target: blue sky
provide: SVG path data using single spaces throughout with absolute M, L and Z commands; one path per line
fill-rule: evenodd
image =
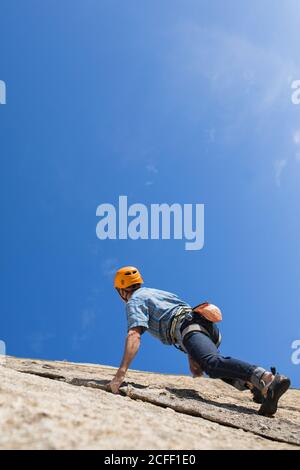
M 137 265 L 143 273 L 146 285 L 176 292 L 193 305 L 207 298 L 223 308 L 223 352 L 267 367 L 274 365 L 292 377 L 294 386 L 300 386 L 300 367 L 291 363 L 291 343 L 300 337 L 299 319 L 300 299 L 299 201 L 300 197 L 300 107 L 291 103 L 291 82 L 300 78 L 299 40 L 300 6 L 298 1 L 255 0 L 250 2 L 222 1 L 60 0 L 0 0 L 0 77 L 7 85 L 7 105 L 0 105 L 1 179 L 1 311 L 0 336 L 11 355 L 118 365 L 122 356 L 126 325 L 124 307 L 112 287 L 113 269 L 126 264 Z M 127 195 L 130 203 L 205 203 L 205 245 L 202 251 L 186 251 L 181 240 L 99 240 L 96 236 L 96 207 L 102 203 L 117 204 L 119 195 Z M 188 373 L 186 357 L 174 348 L 164 346 L 148 335 L 144 335 L 141 348 L 132 366 L 138 369 L 175 373 Z

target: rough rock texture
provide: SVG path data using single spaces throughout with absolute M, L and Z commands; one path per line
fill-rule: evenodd
M 116 372 L 114 368 L 105 366 L 20 359 L 8 357 L 5 366 L 0 366 L 0 428 L 0 449 L 230 449 L 291 449 L 300 450 L 300 390 L 290 390 L 283 398 L 275 418 L 267 418 L 256 415 L 259 405 L 253 404 L 249 392 L 239 392 L 219 380 L 196 379 L 186 376 L 167 375 L 130 371 L 119 396 L 106 391 L 106 385 Z

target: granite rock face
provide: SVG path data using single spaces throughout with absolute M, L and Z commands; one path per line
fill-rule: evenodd
M 5 365 L 0 366 L 0 449 L 7 449 L 202 449 L 291 449 L 300 450 L 300 390 L 291 390 L 282 398 L 278 412 L 274 418 L 268 418 L 257 415 L 258 405 L 252 402 L 250 392 L 240 392 L 220 381 L 204 378 L 194 379 L 188 376 L 166 375 L 130 370 L 118 396 L 107 391 L 106 387 L 117 369 L 107 366 L 22 359 L 8 357 Z

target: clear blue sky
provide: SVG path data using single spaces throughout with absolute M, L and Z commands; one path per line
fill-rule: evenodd
M 118 365 L 122 355 L 126 326 L 124 307 L 111 286 L 114 267 L 130 264 L 137 265 L 143 272 L 146 285 L 176 292 L 193 305 L 208 298 L 223 309 L 223 352 L 268 367 L 273 365 L 292 377 L 294 386 L 300 386 L 300 367 L 291 363 L 291 343 L 300 337 L 299 319 L 300 297 L 299 203 L 300 199 L 300 107 L 291 103 L 291 80 L 300 79 L 299 33 L 300 29 L 300 5 L 298 0 L 210 1 L 146 0 L 0 0 L 0 78 L 7 84 L 7 104 L 0 106 L 1 194 L 1 307 L 0 339 L 5 340 L 10 355 Z M 200 251 L 185 251 L 182 241 L 142 241 L 100 241 L 96 236 L 96 207 L 105 202 L 116 204 L 120 194 L 128 195 L 129 203 L 205 203 L 205 248 Z M 146 334 L 133 368 L 174 373 L 188 373 L 186 356 L 171 347 L 164 346 Z

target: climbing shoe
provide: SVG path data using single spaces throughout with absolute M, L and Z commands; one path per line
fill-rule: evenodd
M 287 391 L 291 384 L 290 379 L 280 374 L 276 374 L 273 380 L 269 386 L 266 395 L 263 399 L 262 404 L 259 410 L 258 414 L 264 416 L 268 416 L 268 417 L 272 416 L 277 412 L 278 402 L 282 395 Z
M 261 391 L 255 387 L 251 388 L 250 389 L 250 390 L 252 394 L 252 401 L 258 404 L 262 404 L 264 399 L 264 397 Z M 275 376 L 277 372 L 275 367 L 271 367 L 270 369 L 271 373 Z
M 252 388 L 254 389 L 251 389 L 252 396 L 252 400 L 256 403 L 258 404 L 262 404 L 264 399 L 264 397 L 260 390 L 256 388 Z

